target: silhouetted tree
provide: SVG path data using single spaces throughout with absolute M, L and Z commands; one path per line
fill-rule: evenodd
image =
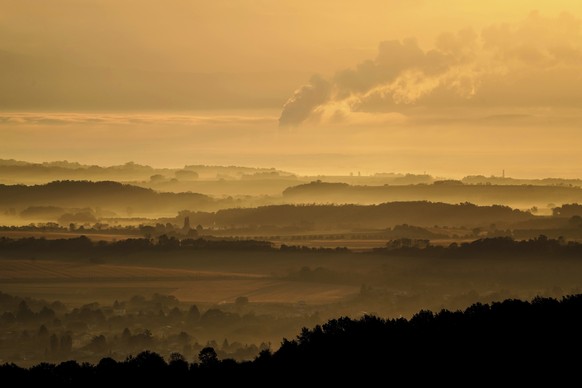
M 198 358 L 202 367 L 212 367 L 217 365 L 219 360 L 216 352 L 214 348 L 212 347 L 205 347 L 198 353 Z

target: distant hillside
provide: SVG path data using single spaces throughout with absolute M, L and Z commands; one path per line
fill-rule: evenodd
M 582 187 L 530 185 L 473 185 L 465 184 L 461 181 L 445 180 L 443 181 L 436 181 L 432 184 L 402 185 L 367 186 L 349 185 L 345 183 L 332 183 L 317 181 L 288 188 L 283 192 L 284 199 L 289 201 L 307 203 L 359 203 L 370 204 L 397 201 L 435 201 L 453 203 L 469 202 L 482 205 L 491 205 L 495 204 L 526 208 L 568 203 L 582 202 Z
M 131 162 L 121 165 L 105 167 L 96 165 L 85 165 L 75 162 L 61 161 L 38 163 L 32 163 L 21 161 L 0 159 L 0 183 L 19 184 L 39 184 L 57 180 L 88 180 L 95 181 L 108 180 L 128 182 L 135 181 L 148 182 L 152 184 L 171 181 L 178 182 L 186 182 L 199 179 L 213 180 L 228 179 L 273 179 L 294 177 L 293 174 L 271 168 L 256 168 L 252 167 L 192 165 L 181 168 L 156 168 Z
M 17 213 L 28 209 L 27 217 L 30 217 L 30 208 L 40 211 L 57 211 L 61 208 L 90 208 L 117 213 L 122 216 L 145 215 L 175 214 L 182 209 L 214 210 L 220 207 L 229 207 L 237 205 L 236 201 L 227 199 L 214 199 L 205 195 L 194 193 L 161 193 L 153 190 L 110 181 L 91 182 L 87 181 L 56 181 L 47 184 L 30 186 L 22 185 L 0 185 L 0 203 L 4 212 L 11 207 Z
M 530 179 L 507 177 L 497 177 L 495 176 L 487 177 L 480 175 L 471 175 L 463 178 L 461 182 L 468 184 L 481 184 L 504 185 L 529 185 L 558 186 L 575 186 L 582 187 L 582 179 L 549 178 L 537 179 Z
M 0 175 L 2 183 L 17 183 L 21 184 L 40 183 L 46 183 L 56 180 L 113 180 L 117 181 L 138 180 L 149 180 L 152 175 L 157 174 L 170 174 L 172 170 L 166 169 L 155 169 L 151 167 L 130 162 L 123 165 L 107 167 L 103 167 L 95 165 L 83 165 L 75 162 L 61 161 L 56 162 L 34 163 L 12 160 L 0 160 Z
M 216 196 L 254 196 L 253 202 L 247 202 L 244 206 L 252 206 L 279 203 L 350 203 L 373 204 L 395 201 L 435 201 L 453 203 L 469 202 L 482 205 L 497 204 L 526 209 L 536 206 L 541 213 L 550 214 L 552 207 L 567 203 L 582 202 L 582 180 L 557 178 L 527 179 L 498 177 L 470 176 L 457 180 L 423 174 L 397 173 L 378 173 L 371 175 L 352 174 L 348 175 L 301 175 L 273 168 L 193 164 L 178 168 L 157 168 L 132 162 L 114 166 L 85 165 L 77 162 L 61 161 L 34 163 L 10 159 L 0 159 L 0 184 L 45 184 L 53 181 L 76 180 L 101 181 L 114 181 L 164 192 L 192 192 Z M 284 201 L 274 201 L 272 197 L 282 197 Z
M 413 201 L 409 202 L 394 202 L 372 205 L 282 205 L 264 206 L 256 208 L 227 209 L 218 211 L 214 213 L 198 212 L 181 212 L 181 219 L 189 215 L 191 224 L 211 225 L 218 228 L 234 226 L 241 227 L 253 227 L 258 228 L 267 226 L 284 227 L 294 227 L 305 230 L 315 229 L 322 230 L 355 229 L 370 228 L 374 229 L 392 227 L 399 224 L 407 224 L 425 227 L 437 225 L 458 226 L 473 226 L 495 224 L 499 227 L 512 223 L 529 220 L 536 218 L 531 213 L 513 209 L 505 206 L 478 206 L 468 203 L 456 204 L 436 203 L 424 201 Z

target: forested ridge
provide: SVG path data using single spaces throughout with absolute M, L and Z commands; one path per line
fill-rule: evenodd
M 26 206 L 37 206 L 96 207 L 111 209 L 118 212 L 126 212 L 128 207 L 136 211 L 147 212 L 152 210 L 177 212 L 186 208 L 199 208 L 213 210 L 217 203 L 229 202 L 225 200 L 217 200 L 202 194 L 189 192 L 177 193 L 158 192 L 147 188 L 111 181 L 82 181 L 62 180 L 39 185 L 10 185 L 0 184 L 0 201 L 5 206 L 21 207 Z
M 182 212 L 181 216 L 189 216 L 192 223 L 223 225 L 288 225 L 319 226 L 358 225 L 365 227 L 383 227 L 403 223 L 421 226 L 446 225 L 465 225 L 493 223 L 509 223 L 529 220 L 535 218 L 531 213 L 500 205 L 486 206 L 478 206 L 467 202 L 458 204 L 424 201 L 397 201 L 370 205 L 347 204 L 339 205 L 321 205 L 313 204 L 293 205 L 289 204 L 283 205 L 262 206 L 255 208 L 236 208 L 220 210 L 214 213 L 202 212 Z
M 578 202 L 582 201 L 582 188 L 571 184 L 553 185 L 512 184 L 471 184 L 467 181 L 448 180 L 436 181 L 431 184 L 387 185 L 351 185 L 341 182 L 323 182 L 319 180 L 308 183 L 290 187 L 283 191 L 283 196 L 290 200 L 307 202 L 342 203 L 356 202 L 361 203 L 376 203 L 405 200 L 420 200 L 443 201 L 453 203 L 467 201 L 480 204 L 495 203 L 517 203 L 525 201 L 535 203 L 548 203 L 548 201 L 559 203 Z
M 265 386 L 304 382 L 335 383 L 356 379 L 361 383 L 370 381 L 418 383 L 448 383 L 452 385 L 478 385 L 486 383 L 513 382 L 526 383 L 534 381 L 558 384 L 576 376 L 581 356 L 579 350 L 582 343 L 582 294 L 574 294 L 557 299 L 538 296 L 530 301 L 511 299 L 486 304 L 476 303 L 461 311 L 442 310 L 438 312 L 422 310 L 410 318 L 383 318 L 371 315 L 355 318 L 342 317 L 311 328 L 303 328 L 295 339 L 283 339 L 278 351 L 263 350 L 254 360 L 241 362 L 230 359 L 219 359 L 211 346 L 201 349 L 197 360 L 190 362 L 176 352 L 167 360 L 156 353 L 146 350 L 123 360 L 115 360 L 106 356 L 98 364 L 78 363 L 73 360 L 57 364 L 41 363 L 27 369 L 8 363 L 0 366 L 0 378 L 4 381 L 18 381 L 23 385 L 41 383 L 62 386 L 99 386 L 114 381 L 120 384 L 219 384 L 232 383 Z

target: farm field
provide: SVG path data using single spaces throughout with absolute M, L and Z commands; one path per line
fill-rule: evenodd
M 355 286 L 283 280 L 263 274 L 217 271 L 106 264 L 96 264 L 38 260 L 8 260 L 1 260 L 0 273 L 0 280 L 3 292 L 28 297 L 62 301 L 68 304 L 77 305 L 93 301 L 108 303 L 115 299 L 125 299 L 133 295 L 157 293 L 174 296 L 182 302 L 209 304 L 233 303 L 237 297 L 246 296 L 251 302 L 276 303 L 299 303 L 322 304 L 334 302 L 357 293 L 359 289 Z

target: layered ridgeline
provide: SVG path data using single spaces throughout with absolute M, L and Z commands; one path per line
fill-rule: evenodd
M 295 174 L 273 168 L 267 168 L 236 166 L 188 165 L 181 168 L 157 168 L 130 162 L 120 165 L 110 166 L 86 165 L 74 162 L 63 161 L 55 162 L 33 163 L 21 161 L 0 159 L 0 184 L 44 184 L 54 181 L 71 180 L 114 181 L 167 192 L 185 192 L 189 191 L 211 195 L 279 195 L 286 188 L 309 180 L 301 181 Z
M 134 217 L 146 217 L 153 221 L 158 218 L 165 223 L 170 222 L 181 228 L 187 216 L 192 226 L 201 225 L 206 229 L 261 229 L 275 231 L 282 228 L 290 231 L 323 231 L 384 229 L 400 224 L 423 226 L 445 225 L 459 227 L 472 227 L 495 224 L 499 228 L 506 228 L 511 224 L 536 219 L 532 212 L 513 209 L 506 206 L 478 206 L 470 203 L 452 204 L 423 201 L 382 203 L 377 205 L 295 205 L 291 204 L 250 207 L 241 207 L 250 203 L 244 199 L 212 197 L 197 193 L 168 193 L 110 181 L 95 182 L 85 181 L 58 181 L 42 185 L 0 185 L 0 201 L 3 214 L 23 222 L 59 222 L 66 226 L 69 222 L 92 224 L 110 218 L 127 219 Z
M 552 207 L 567 203 L 582 202 L 582 180 L 557 178 L 529 179 L 504 177 L 467 176 L 459 180 L 435 177 L 427 174 L 379 173 L 368 175 L 327 175 L 305 176 L 272 168 L 233 166 L 188 165 L 181 168 L 156 168 L 131 162 L 122 165 L 105 167 L 64 161 L 39 163 L 0 159 L 0 184 L 45 184 L 53 181 L 76 180 L 103 181 L 115 181 L 164 192 L 191 192 L 217 196 L 254 196 L 253 204 L 294 203 L 347 203 L 374 204 L 393 201 L 414 201 L 421 200 L 452 203 L 469 202 L 481 205 L 505 205 L 526 209 L 535 207 L 541 212 L 549 212 Z
M 41 185 L 0 185 L 0 216 L 6 225 L 18 225 L 32 227 L 31 223 L 53 223 L 49 228 L 61 233 L 58 227 L 84 226 L 85 230 L 93 228 L 103 230 L 116 225 L 144 226 L 135 230 L 136 234 L 153 236 L 185 228 L 200 229 L 204 235 L 266 236 L 298 234 L 369 233 L 384 232 L 383 238 L 407 237 L 432 239 L 467 236 L 474 237 L 501 235 L 530 238 L 543 233 L 551 237 L 580 238 L 582 207 L 575 203 L 553 206 L 547 214 L 531 209 L 521 210 L 502 205 L 481 206 L 465 201 L 458 203 L 432 202 L 427 200 L 386 202 L 377 204 L 318 204 L 313 202 L 305 204 L 272 204 L 259 206 L 252 199 L 241 197 L 219 197 L 190 192 L 171 193 L 110 181 L 57 181 Z M 273 202 L 285 202 L 285 198 L 272 198 Z

